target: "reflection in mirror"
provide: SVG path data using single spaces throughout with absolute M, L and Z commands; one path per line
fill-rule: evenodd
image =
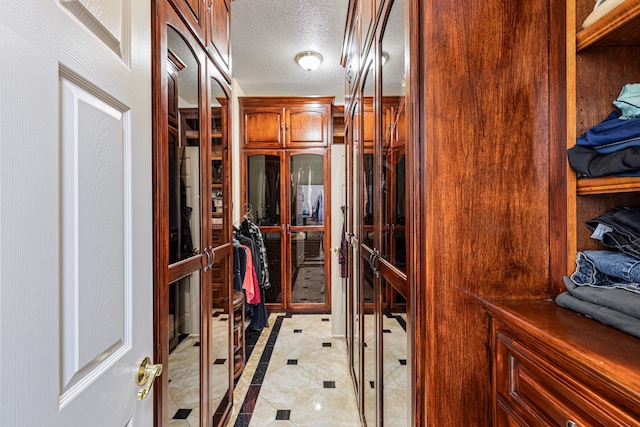
M 405 191 L 406 185 L 405 162 L 405 89 L 404 75 L 405 71 L 404 50 L 405 46 L 403 4 L 403 0 L 395 0 L 389 13 L 387 25 L 381 45 L 382 54 L 388 58 L 381 70 L 382 92 L 382 189 L 382 227 L 384 231 L 382 238 L 381 256 L 395 266 L 401 271 L 406 272 L 406 244 L 405 231 L 406 223 L 405 219 L 406 204 Z
M 200 65 L 183 37 L 169 25 L 167 29 L 168 148 L 167 177 L 168 181 L 169 259 L 170 264 L 195 256 L 200 253 L 200 134 L 199 87 Z M 166 370 L 169 380 L 169 419 L 179 410 L 190 412 L 186 421 L 198 424 L 200 416 L 200 320 L 200 275 L 197 271 L 169 284 L 169 314 L 168 319 L 169 341 L 169 362 Z
M 168 26 L 167 32 L 168 52 L 168 78 L 169 82 L 168 101 L 168 122 L 169 128 L 168 149 L 169 227 L 169 260 L 171 264 L 199 254 L 200 240 L 200 157 L 199 64 L 185 41 L 172 27 Z
M 370 68 L 365 77 L 364 83 L 362 87 L 363 107 L 363 137 L 364 141 L 363 160 L 363 169 L 362 169 L 364 185 L 361 192 L 362 196 L 362 219 L 364 227 L 363 243 L 370 248 L 374 248 L 374 235 L 373 231 L 374 217 L 374 207 L 376 202 L 374 192 L 374 156 L 373 151 L 375 136 L 375 117 L 373 97 L 374 95 L 374 76 L 369 74 L 374 70 Z
M 378 343 L 376 337 L 375 316 L 372 309 L 364 308 L 363 325 L 364 329 L 363 336 L 363 361 L 364 371 L 363 384 L 364 406 L 364 415 L 368 425 L 375 425 L 376 407 L 376 390 L 378 385 L 376 383 L 376 350 Z M 365 290 L 369 288 L 373 290 L 374 273 L 368 262 L 362 262 L 363 268 L 363 279 Z
M 170 284 L 169 289 L 169 330 L 170 352 L 166 371 L 169 386 L 168 393 L 170 402 L 169 409 L 169 418 L 173 417 L 178 410 L 189 411 L 187 422 L 193 422 L 199 420 L 200 378 L 200 294 L 199 289 L 200 275 L 198 271 Z
M 394 0 L 388 15 L 384 33 L 379 50 L 387 59 L 381 68 L 382 116 L 382 150 L 381 154 L 382 170 L 382 216 L 381 221 L 383 230 L 381 256 L 401 272 L 406 272 L 406 203 L 406 195 L 405 116 L 405 41 L 404 4 L 403 0 Z M 382 351 L 380 356 L 382 368 L 382 426 L 407 427 L 410 422 L 409 402 L 410 394 L 407 360 L 409 340 L 406 330 L 406 297 L 382 279 L 381 292 L 386 299 L 382 313 Z
M 375 142 L 375 115 L 373 103 L 375 74 L 372 67 L 367 69 L 362 86 L 362 103 L 363 107 L 362 126 L 362 137 L 363 141 L 362 154 L 362 168 L 360 172 L 361 186 L 358 191 L 361 195 L 360 210 L 359 214 L 363 232 L 362 239 L 362 245 L 374 249 L 374 207 L 376 203 L 374 193 L 374 158 L 373 149 Z M 375 383 L 376 369 L 375 349 L 377 344 L 375 337 L 375 325 L 373 312 L 374 292 L 374 281 L 373 270 L 367 262 L 360 258 L 362 266 L 361 273 L 360 293 L 361 303 L 359 309 L 362 321 L 362 358 L 361 363 L 363 367 L 363 412 L 368 424 L 375 424 L 376 398 L 376 387 Z
M 382 373 L 383 417 L 383 427 L 407 427 L 409 422 L 408 409 L 409 391 L 407 357 L 409 344 L 406 329 L 406 302 L 403 296 L 395 289 L 382 280 L 382 291 L 384 295 L 390 295 L 391 299 L 384 307 L 382 315 Z
M 350 124 L 352 131 L 348 140 L 351 145 L 350 150 L 350 162 L 347 162 L 348 176 L 354 179 L 351 188 L 353 188 L 350 198 L 353 207 L 347 212 L 351 223 L 350 231 L 354 237 L 349 247 L 351 252 L 349 258 L 349 284 L 348 288 L 351 296 L 349 311 L 352 317 L 352 323 L 348 323 L 352 329 L 350 331 L 352 336 L 351 345 L 351 358 L 356 390 L 360 390 L 361 376 L 360 366 L 361 352 L 361 330 L 360 275 L 360 258 L 358 237 L 360 220 L 360 200 L 356 189 L 360 188 L 360 164 L 359 155 L 361 146 L 359 122 L 361 103 L 356 101 L 353 109 Z
M 230 400 L 230 382 L 233 357 L 231 353 L 230 342 L 231 324 L 233 317 L 230 313 L 229 283 L 225 279 L 229 277 L 229 259 L 225 257 L 217 261 L 211 270 L 212 302 L 212 309 L 210 347 L 210 382 L 210 410 L 213 415 L 213 426 L 219 425 L 226 413 Z M 211 219 L 212 241 L 215 246 L 224 243 L 227 238 L 224 225 L 225 216 L 224 211 L 227 204 L 228 195 L 224 194 L 225 186 L 225 166 L 227 145 L 225 140 L 227 133 L 226 124 L 228 103 L 225 92 L 219 82 L 215 79 L 211 79 L 210 90 L 211 124 L 211 173 L 212 177 L 211 192 Z

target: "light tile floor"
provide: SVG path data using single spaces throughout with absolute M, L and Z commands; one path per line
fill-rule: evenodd
M 234 395 L 234 407 L 228 426 L 241 427 L 291 426 L 300 427 L 328 426 L 357 427 L 361 425 L 348 366 L 346 343 L 344 338 L 332 338 L 330 315 L 288 315 L 270 314 L 269 327 L 263 330 L 254 346 L 242 376 L 238 379 Z

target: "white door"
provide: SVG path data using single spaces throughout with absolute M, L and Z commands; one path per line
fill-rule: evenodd
M 144 356 L 152 356 L 152 292 L 151 69 L 150 0 L 0 0 L 0 425 L 9 427 L 56 426 L 150 426 L 153 422 L 153 397 L 138 402 L 135 378 L 139 363 Z

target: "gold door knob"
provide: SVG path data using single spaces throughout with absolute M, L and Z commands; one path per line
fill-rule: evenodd
M 139 385 L 145 385 L 145 387 L 139 390 L 137 394 L 137 399 L 142 400 L 146 398 L 149 393 L 150 389 L 153 384 L 156 377 L 160 376 L 163 368 L 162 364 L 151 364 L 151 361 L 149 357 L 145 357 L 141 362 L 136 376 L 136 383 Z

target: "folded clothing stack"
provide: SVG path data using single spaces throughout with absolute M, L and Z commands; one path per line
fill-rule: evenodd
M 579 177 L 596 177 L 608 175 L 627 176 L 640 176 L 640 84 L 627 84 L 623 88 L 617 99 L 612 103 L 623 112 L 613 111 L 600 123 L 592 127 L 585 133 L 576 139 L 576 145 L 568 150 L 569 163 L 577 173 Z
M 564 283 L 567 290 L 556 298 L 558 305 L 575 311 L 640 338 L 640 220 L 640 208 L 615 208 L 602 215 L 587 222 L 587 226 L 594 231 L 592 238 L 599 240 L 607 247 L 618 250 L 591 250 L 579 252 L 576 259 L 576 271 L 569 277 L 564 277 Z

